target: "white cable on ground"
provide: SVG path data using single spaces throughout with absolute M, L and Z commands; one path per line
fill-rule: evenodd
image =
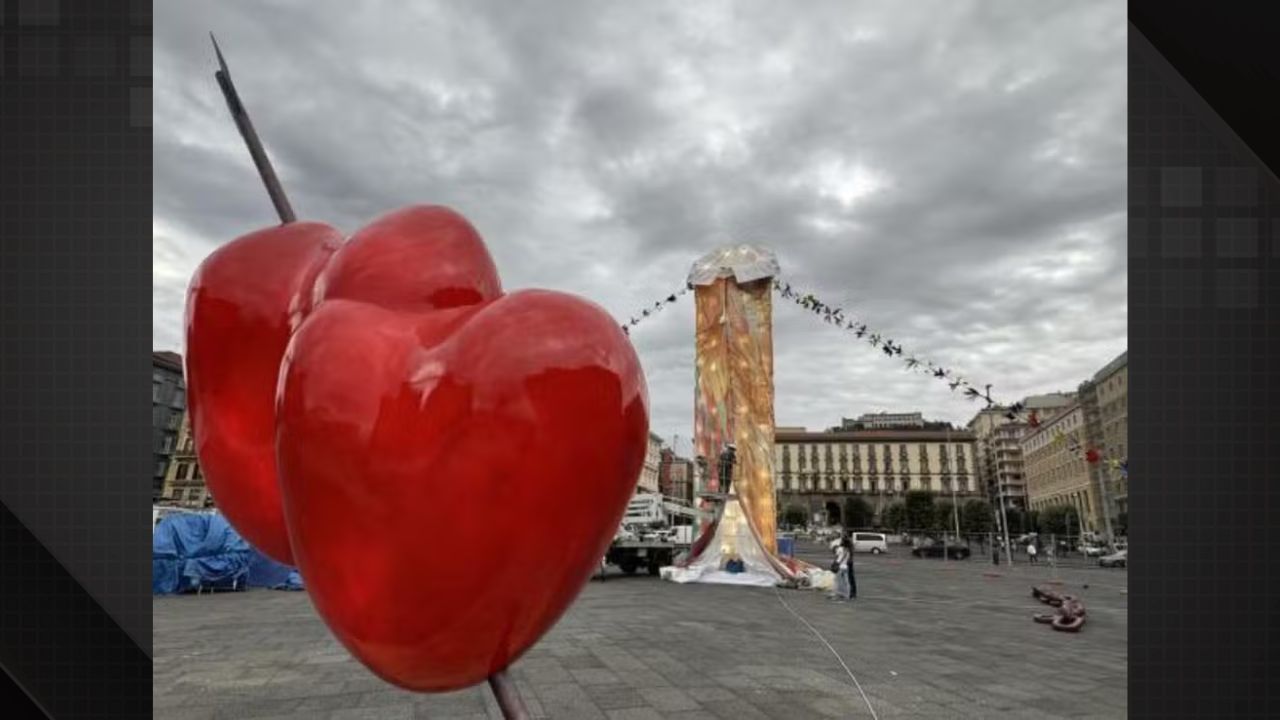
M 778 599 L 787 610 L 807 627 L 828 649 L 836 658 L 853 682 L 874 720 L 879 720 L 877 715 L 861 685 L 841 656 L 822 634 L 792 608 L 785 600 L 781 593 L 775 585 L 774 591 Z

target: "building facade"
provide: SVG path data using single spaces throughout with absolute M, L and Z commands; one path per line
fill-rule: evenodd
M 794 428 L 779 428 L 775 434 L 775 481 L 779 508 L 796 505 L 808 509 L 811 517 L 825 512 L 829 522 L 839 517 L 845 497 L 865 497 L 877 514 L 909 490 L 931 490 L 945 500 L 954 490 L 959 501 L 982 497 L 985 491 L 978 485 L 973 433 L 965 430 L 922 430 L 912 429 L 811 432 Z
M 914 428 L 925 428 L 923 414 L 918 412 L 908 413 L 884 413 L 864 414 L 855 419 L 843 418 L 841 426 L 842 430 L 872 430 Z
M 693 503 L 694 493 L 693 462 L 687 459 L 674 456 L 670 468 L 667 487 L 662 491 L 666 495 L 687 502 Z
M 1006 416 L 1008 408 L 998 407 L 981 410 L 966 426 L 975 436 L 980 480 L 993 507 L 1009 509 L 1028 509 L 1028 500 L 1022 444 L 1023 438 L 1038 426 L 1049 421 L 1072 405 L 1075 400 L 1072 393 L 1054 393 L 1027 397 L 1022 402 L 1025 409 L 1017 421 L 1011 420 Z
M 694 483 L 693 462 L 687 459 L 677 456 L 672 448 L 662 448 L 660 452 L 659 485 L 659 491 L 665 496 L 682 500 L 688 502 L 692 502 L 694 495 Z
M 637 485 L 637 490 L 641 492 L 656 493 L 660 492 L 659 481 L 659 472 L 661 464 L 662 438 L 650 431 L 644 463 Z
M 1113 524 L 1118 522 L 1119 513 L 1127 513 L 1127 478 L 1111 461 L 1126 461 L 1128 456 L 1127 415 L 1127 350 L 1106 365 L 1080 387 L 1080 394 L 1085 415 L 1088 447 L 1096 449 L 1104 460 L 1091 466 L 1092 480 Z
M 1022 446 L 1029 509 L 1040 511 L 1056 506 L 1069 505 L 1077 510 L 1086 530 L 1097 532 L 1101 527 L 1101 508 L 1084 453 L 1087 446 L 1085 413 L 1079 402 L 1074 404 L 1023 437 Z
M 191 431 L 189 414 L 184 412 L 182 418 L 173 454 L 169 463 L 161 495 L 163 498 L 181 506 L 198 508 L 213 507 L 213 498 L 209 493 L 195 453 L 194 440 Z
M 169 472 L 186 406 L 182 358 L 174 352 L 153 352 L 153 415 L 152 419 L 153 441 L 153 501 L 162 498 L 166 477 Z

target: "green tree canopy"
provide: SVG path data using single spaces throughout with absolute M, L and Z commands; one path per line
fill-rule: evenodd
M 963 532 L 967 533 L 982 534 L 990 532 L 994 526 L 992 508 L 988 502 L 978 499 L 969 499 L 961 506 L 961 524 Z
M 783 514 L 785 523 L 794 526 L 803 526 L 807 524 L 808 517 L 808 513 L 803 507 L 796 505 L 788 505 Z
M 1027 523 L 1027 519 L 1024 512 L 1020 509 L 1015 507 L 1007 507 L 1004 512 L 1004 516 L 1008 524 L 1007 530 L 1012 537 L 1028 532 Z
M 1027 532 L 1041 532 L 1041 513 L 1037 510 L 1030 510 L 1026 513 L 1026 517 L 1024 525 Z
M 1039 524 L 1042 532 L 1057 535 L 1078 535 L 1081 531 L 1080 515 L 1075 507 L 1068 505 L 1056 505 L 1045 509 L 1040 513 Z
M 950 533 L 955 533 L 955 516 L 953 503 L 947 499 L 936 501 L 935 508 L 934 529 Z
M 907 513 L 906 506 L 901 502 L 894 502 L 884 509 L 882 523 L 886 528 L 894 532 L 901 532 L 907 526 Z
M 871 507 L 867 501 L 861 497 L 854 496 L 847 498 L 844 502 L 843 512 L 844 526 L 848 528 L 863 528 L 870 527 L 873 513 Z
M 928 530 L 935 528 L 936 513 L 934 505 L 934 494 L 924 490 L 911 490 L 906 493 L 905 502 L 907 529 L 914 531 Z

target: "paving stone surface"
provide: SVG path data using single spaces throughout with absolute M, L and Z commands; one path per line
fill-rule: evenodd
M 899 551 L 881 557 L 857 556 L 858 599 L 838 604 L 816 592 L 669 583 L 645 576 L 614 576 L 590 583 L 557 626 L 512 667 L 512 676 L 533 717 L 565 719 L 724 718 L 869 718 L 868 701 L 879 718 L 1122 718 L 1127 716 L 1127 572 L 1094 568 L 994 567 L 987 562 L 920 560 Z M 349 657 L 317 618 L 305 593 L 262 590 L 202 596 L 160 597 L 154 600 L 154 713 L 156 718 L 305 718 L 309 720 L 502 717 L 485 685 L 439 695 L 417 695 L 385 684 Z M 1047 608 L 1030 598 L 1031 586 L 1055 580 L 1084 599 L 1089 618 L 1081 634 L 1058 633 L 1030 619 Z M 821 562 L 820 550 L 801 545 L 802 553 Z

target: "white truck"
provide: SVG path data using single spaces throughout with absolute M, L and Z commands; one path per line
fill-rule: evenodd
M 660 567 L 672 564 L 676 556 L 691 547 L 701 519 L 710 519 L 710 514 L 699 510 L 686 502 L 654 493 L 638 493 L 629 502 L 626 513 L 605 558 L 603 563 L 618 566 L 625 574 L 634 575 L 640 567 L 646 567 L 650 575 L 658 576 Z

